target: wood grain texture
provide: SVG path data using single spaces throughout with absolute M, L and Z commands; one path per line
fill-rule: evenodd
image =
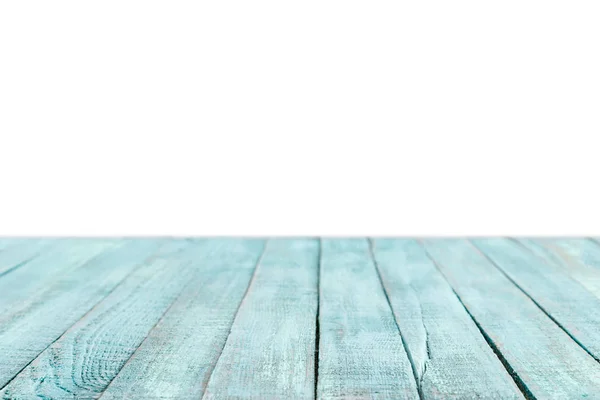
M 600 365 L 553 322 L 546 315 L 479 251 L 468 241 L 460 239 L 447 239 L 445 240 L 424 240 L 425 248 L 434 259 L 461 300 L 487 337 L 490 344 L 494 346 L 509 369 L 513 373 L 522 390 L 532 398 L 547 399 L 597 398 L 600 388 Z
M 575 340 L 595 358 L 600 361 L 600 300 L 567 274 L 563 269 L 558 269 L 519 244 L 507 239 L 495 238 L 493 239 L 475 239 L 471 241 L 482 251 L 544 310 L 559 325 Z
M 50 240 L 19 240 L 21 241 L 4 242 L 4 246 L 0 245 L 0 278 L 4 275 L 15 270 L 33 259 L 41 253 L 52 241 Z
M 70 273 L 56 278 L 49 286 L 44 288 L 36 295 L 31 297 L 14 312 L 3 314 L 0 321 L 0 389 L 4 386 L 26 366 L 107 295 L 137 266 L 151 255 L 156 248 L 156 240 L 132 240 L 117 248 L 103 253 L 92 259 L 79 268 L 72 269 Z M 54 263 L 71 262 L 67 259 L 53 259 Z M 24 268 L 6 276 L 11 277 Z M 53 266 L 46 264 L 47 269 Z
M 269 242 L 247 293 L 240 307 L 223 351 L 217 363 L 203 399 L 314 399 L 315 338 L 318 301 L 318 282 L 319 240 L 306 240 L 280 239 Z
M 442 275 L 417 241 L 406 239 L 378 239 L 372 241 L 373 253 L 398 324 L 406 343 L 409 356 L 414 366 L 422 395 L 426 399 L 519 399 L 523 396 L 466 311 Z
M 326 239 L 322 240 L 320 279 L 320 309 L 319 313 L 320 335 L 318 379 L 318 399 L 418 399 L 417 385 L 402 340 L 370 254 L 368 242 L 364 239 L 349 239 L 343 240 Z
M 588 239 L 507 239 L 441 240 L 373 239 L 336 240 L 296 239 L 264 240 L 226 239 L 41 239 L 0 238 L 0 399 L 266 399 L 506 399 L 524 397 L 543 399 L 600 399 L 600 364 L 592 359 L 598 345 L 600 244 Z
M 124 241 L 98 239 L 52 239 L 50 245 L 44 248 L 43 252 L 18 268 L 0 278 L 0 324 L 12 315 L 27 307 L 29 303 L 41 295 L 59 279 L 64 276 L 81 267 L 101 253 L 124 245 Z
M 586 239 L 538 239 L 520 238 L 518 241 L 547 263 L 563 269 L 570 276 L 577 281 L 597 297 L 600 298 L 600 245 L 592 240 Z
M 207 244 L 192 245 L 183 240 L 171 240 L 157 245 L 158 250 L 154 257 L 126 278 L 118 287 L 41 354 L 0 392 L 0 397 L 5 399 L 26 398 L 76 399 L 93 399 L 99 396 L 140 344 L 189 281 L 190 277 L 201 270 L 196 263 L 202 261 Z
M 192 278 L 189 284 L 103 393 L 101 399 L 198 399 L 202 397 L 210 375 L 221 353 L 239 305 L 245 293 L 265 244 L 262 240 L 224 239 L 210 241 L 214 250 L 201 261 L 202 273 Z

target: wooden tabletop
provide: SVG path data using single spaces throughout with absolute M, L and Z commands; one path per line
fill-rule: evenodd
M 7 399 L 502 399 L 600 399 L 600 243 L 590 238 L 361 239 L 305 238 L 292 239 L 194 238 L 1 238 L 0 243 L 0 398 Z

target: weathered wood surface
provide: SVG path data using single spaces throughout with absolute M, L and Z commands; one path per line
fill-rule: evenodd
M 106 296 L 136 267 L 156 251 L 156 243 L 148 239 L 129 243 L 115 250 L 103 253 L 65 275 L 61 275 L 38 294 L 17 308 L 17 312 L 2 315 L 0 319 L 0 352 L 2 359 L 0 366 L 0 388 L 5 385 L 35 358 Z
M 323 239 L 321 253 L 319 323 L 320 329 L 318 373 L 318 399 L 418 399 L 417 387 L 402 339 L 385 295 L 371 256 L 367 239 L 349 239 L 343 240 Z
M 100 397 L 105 400 L 110 399 L 198 399 L 202 397 L 211 373 L 224 346 L 239 305 L 246 291 L 251 278 L 265 246 L 262 240 L 223 239 L 212 241 L 213 253 L 201 262 L 203 273 L 191 279 L 190 283 L 147 337 Z
M 296 240 L 270 240 L 258 267 L 255 276 L 241 305 L 223 351 L 211 377 L 203 399 L 237 399 L 242 398 L 271 399 L 314 399 L 314 382 L 316 322 L 318 302 L 318 281 L 319 241 L 314 239 Z
M 581 239 L 577 240 L 571 239 L 564 239 L 560 240 L 552 239 L 541 239 L 535 240 L 527 238 L 521 238 L 517 240 L 535 254 L 542 258 L 545 262 L 563 269 L 568 274 L 597 297 L 600 298 L 600 246 L 596 241 Z
M 512 398 L 563 399 L 600 399 L 600 363 L 596 361 L 600 340 L 600 243 L 590 239 L 391 239 L 269 239 L 117 239 L 46 239 L 0 238 L 0 398 L 5 399 L 303 399 L 508 399 Z
M 0 392 L 0 397 L 10 397 L 64 399 L 92 399 L 98 397 L 145 338 L 194 273 L 200 270 L 196 264 L 192 269 L 192 263 L 202 262 L 206 246 L 192 247 L 182 240 L 163 243 L 153 258 L 132 273 L 111 293 L 46 349 Z
M 560 326 L 575 340 L 595 358 L 600 362 L 600 300 L 567 274 L 564 270 L 557 269 L 530 251 L 524 251 L 523 247 L 511 240 L 500 238 L 492 239 L 477 239 L 472 242 L 495 264 L 503 271 L 547 313 Z
M 398 324 L 402 332 L 415 372 L 422 396 L 428 399 L 515 399 L 523 397 L 516 385 L 488 344 L 444 278 L 419 243 L 415 240 L 376 239 L 372 241 L 373 253 Z
M 51 244 L 51 240 L 22 240 L 20 241 L 16 241 L 0 242 L 0 277 L 15 270 L 21 266 L 32 260 L 42 252 L 46 246 Z
M 460 239 L 447 239 L 443 240 L 424 240 L 425 248 L 436 262 L 466 308 L 484 332 L 490 344 L 498 351 L 523 391 L 531 398 L 551 399 L 597 398 L 600 391 L 600 365 L 562 330 L 481 253 L 470 242 Z
M 45 295 L 48 289 L 54 285 L 55 281 L 77 269 L 86 266 L 87 262 L 93 259 L 103 252 L 123 246 L 126 241 L 78 239 L 55 239 L 46 247 L 42 253 L 21 266 L 0 278 L 0 324 L 11 315 L 19 312 L 33 301 Z

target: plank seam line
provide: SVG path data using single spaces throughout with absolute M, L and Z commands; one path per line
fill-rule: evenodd
M 119 370 L 105 386 L 100 395 L 95 399 L 99 400 L 102 396 L 103 397 L 106 391 L 112 383 L 118 376 L 123 369 L 127 366 L 136 354 L 140 348 L 146 341 L 153 331 L 160 323 L 189 286 L 193 283 L 193 278 L 188 283 L 184 284 L 180 291 L 168 307 L 164 311 L 156 322 L 150 329 L 144 338 L 137 347 L 119 369 Z M 175 254 L 177 254 L 185 251 L 185 248 L 176 251 Z M 156 256 L 157 251 L 152 257 Z
M 556 255 L 554 251 L 542 243 L 537 242 L 538 245 L 549 258 L 551 258 L 552 262 L 557 265 L 565 264 L 566 263 L 560 256 Z M 547 262 L 543 257 L 533 251 L 529 246 L 517 239 L 512 237 L 506 238 L 511 241 L 525 249 L 529 252 L 533 254 L 541 260 Z
M 207 390 L 210 384 L 213 374 L 226 346 L 232 331 L 235 321 L 242 306 L 245 301 L 248 294 L 254 282 L 260 265 L 266 252 L 267 246 L 268 248 L 269 239 L 267 239 L 264 246 L 261 254 L 255 265 L 253 272 L 245 291 L 243 296 L 234 314 L 233 319 L 226 338 L 220 350 L 219 355 L 210 372 L 210 374 L 205 387 L 202 394 L 202 399 L 204 399 L 207 393 Z
M 550 319 L 563 331 L 579 346 L 590 356 L 597 362 L 600 363 L 600 359 L 594 355 L 576 338 L 555 318 L 548 312 L 530 295 L 495 262 L 486 254 L 478 247 L 472 242 L 468 240 L 471 245 L 481 254 L 497 269 L 527 297 Z
M 448 279 L 446 275 L 440 267 L 438 263 L 419 240 L 419 243 L 425 251 L 425 253 L 433 263 L 449 286 L 464 309 L 474 323 L 488 345 L 501 363 L 521 392 L 527 400 L 536 400 L 536 398 L 518 374 L 512 367 L 503 355 L 500 350 L 469 310 Z
M 318 397 L 319 360 L 320 348 L 320 318 L 321 280 L 322 249 L 322 239 L 318 237 L 319 243 L 319 248 L 317 270 L 317 307 L 316 314 L 315 337 L 314 366 L 314 399 L 316 400 Z
M 538 254 L 532 249 L 528 246 L 520 241 L 514 238 L 509 237 L 508 240 L 513 242 L 519 246 L 523 248 L 537 258 L 543 263 L 549 265 L 553 267 L 560 267 L 565 265 L 569 266 L 569 262 L 561 257 L 555 253 L 555 251 L 549 248 L 545 245 L 539 242 L 538 244 L 552 260 L 548 260 Z M 589 292 L 588 288 L 581 285 L 579 281 L 569 274 L 564 274 L 564 277 L 576 285 L 581 287 L 581 291 L 582 290 L 591 294 L 591 295 L 595 295 L 593 293 Z
M 34 357 L 9 380 L 4 386 L 0 387 L 0 391 L 5 389 L 15 379 L 43 353 L 70 331 L 79 321 L 86 317 L 104 301 L 109 296 L 118 288 L 121 286 L 126 279 L 140 268 L 146 262 L 156 255 L 157 251 L 136 266 L 128 273 L 110 290 L 102 297 L 87 311 L 76 321 L 58 336 Z M 102 255 L 116 249 L 106 249 L 97 254 L 93 257 L 82 264 L 82 266 L 86 265 Z
M 392 314 L 392 318 L 396 326 L 408 359 L 410 363 L 418 394 L 420 400 L 424 399 L 421 383 L 421 379 L 419 378 L 416 366 L 410 350 L 406 342 L 394 313 L 388 294 L 386 289 L 380 272 L 378 263 L 375 257 L 374 250 L 374 244 L 372 238 L 367 238 L 369 249 L 370 256 L 383 291 L 385 298 L 390 309 L 390 313 Z
M 0 273 L 0 277 L 2 277 L 8 274 L 9 273 L 14 271 L 32 261 L 36 258 L 42 253 L 38 251 L 38 253 L 27 259 L 20 262 L 5 270 L 1 272 Z
M 0 387 L 0 391 L 5 389 L 13 380 L 30 365 L 44 352 L 67 333 L 71 328 L 87 315 L 114 290 L 119 286 L 122 281 L 120 281 L 117 285 L 95 304 L 78 320 L 74 324 L 70 326 L 47 346 L 43 349 L 36 355 L 22 368 L 18 371 L 16 373 L 4 386 Z M 112 249 L 104 249 L 97 254 L 82 263 L 79 267 L 83 267 L 94 260 L 98 258 L 105 253 L 109 252 Z

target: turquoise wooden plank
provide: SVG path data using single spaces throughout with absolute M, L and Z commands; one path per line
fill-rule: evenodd
M 585 239 L 564 241 L 562 240 L 538 240 L 523 238 L 517 240 L 519 242 L 547 263 L 563 269 L 565 272 L 598 298 L 600 298 L 600 246 L 593 242 Z
M 17 313 L 5 314 L 0 321 L 0 388 L 4 386 L 36 357 L 57 339 L 71 326 L 87 313 L 95 305 L 112 291 L 127 275 L 155 252 L 157 247 L 157 240 L 133 240 L 124 246 L 114 250 L 110 250 L 89 261 L 81 268 L 76 268 L 69 273 L 58 278 L 38 295 L 31 298 L 20 307 Z M 53 268 L 51 264 L 46 268 Z
M 116 248 L 125 244 L 126 241 L 78 239 L 53 239 L 48 247 L 36 257 L 0 279 L 0 324 L 9 317 L 20 312 L 49 288 L 59 279 L 81 267 L 104 251 Z
M 213 246 L 208 241 L 193 243 L 183 240 L 168 240 L 160 249 L 158 254 L 126 278 L 118 287 L 41 354 L 0 392 L 0 397 L 5 396 L 9 398 L 63 398 L 90 399 L 98 397 L 112 380 L 180 293 L 195 275 L 201 275 L 207 254 L 211 255 Z
M 444 278 L 418 242 L 414 240 L 390 239 L 372 240 L 373 253 L 395 316 L 405 341 L 409 357 L 412 363 L 423 398 L 448 399 L 452 398 L 465 399 L 481 398 L 514 399 L 523 398 L 522 394 L 486 341 Z
M 223 239 L 213 241 L 214 251 L 203 260 L 203 274 L 194 278 L 107 388 L 101 397 L 103 399 L 198 399 L 202 397 L 210 375 L 224 346 L 238 307 L 244 295 L 264 247 L 264 240 Z
M 555 267 L 513 241 L 500 238 L 492 239 L 476 239 L 472 242 L 483 252 L 523 290 L 576 341 L 597 360 L 600 361 L 600 300 L 567 274 L 564 270 Z
M 460 239 L 432 240 L 423 240 L 426 249 L 433 258 L 456 293 L 482 331 L 520 387 L 530 398 L 553 399 L 597 398 L 600 388 L 600 365 L 579 346 L 542 311 L 480 252 L 468 241 Z
M 269 242 L 248 291 L 240 307 L 223 351 L 212 374 L 203 399 L 314 399 L 315 340 L 318 299 L 318 281 L 319 240 L 304 240 L 282 239 Z
M 344 240 L 324 239 L 322 245 L 320 276 L 320 298 L 319 321 L 320 330 L 318 372 L 318 399 L 419 399 L 417 385 L 400 334 L 376 271 L 366 239 L 348 239 Z
M 32 260 L 40 254 L 45 248 L 51 244 L 50 240 L 25 239 L 20 241 L 12 243 L 4 248 L 0 249 L 0 279 L 4 275 L 15 270 L 21 266 Z

